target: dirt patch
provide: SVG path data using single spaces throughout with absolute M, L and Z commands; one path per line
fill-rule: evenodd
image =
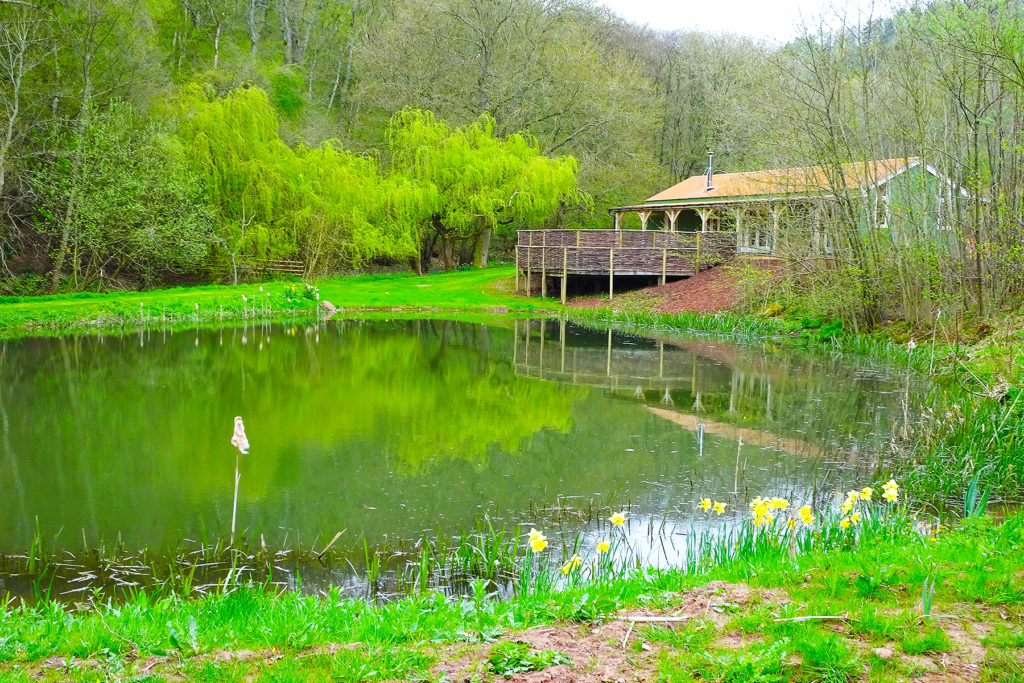
M 739 275 L 744 265 L 776 273 L 781 267 L 776 259 L 760 258 L 745 258 L 706 270 L 692 277 L 658 286 L 638 290 L 621 295 L 615 300 L 625 302 L 642 303 L 642 307 L 660 313 L 678 313 L 682 312 L 711 313 L 734 309 L 740 301 Z M 590 297 L 572 300 L 568 306 L 593 308 L 609 305 L 607 299 Z
M 764 600 L 765 596 L 743 584 L 712 582 L 701 587 L 679 593 L 678 598 L 663 609 L 643 608 L 622 610 L 606 622 L 596 625 L 572 623 L 540 627 L 504 636 L 494 643 L 484 645 L 451 647 L 440 652 L 442 660 L 434 669 L 436 675 L 446 674 L 451 681 L 467 681 L 477 674 L 485 680 L 505 680 L 486 671 L 486 660 L 492 648 L 502 642 L 519 642 L 528 644 L 533 650 L 554 650 L 566 655 L 574 662 L 572 667 L 561 665 L 526 674 L 517 674 L 510 680 L 519 682 L 562 681 L 581 683 L 602 683 L 608 681 L 644 681 L 657 679 L 656 666 L 660 645 L 644 641 L 642 628 L 651 625 L 667 628 L 676 628 L 694 619 L 709 619 L 719 629 L 732 618 L 728 608 Z M 773 591 L 772 598 L 783 598 L 782 591 Z M 748 633 L 746 643 L 753 642 Z

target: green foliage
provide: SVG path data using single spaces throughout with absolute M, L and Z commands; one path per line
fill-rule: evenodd
M 270 77 L 270 91 L 271 100 L 276 109 L 287 117 L 295 117 L 301 112 L 304 102 L 302 95 L 303 83 L 301 76 L 290 69 L 282 68 L 272 73 Z
M 409 217 L 421 212 L 422 196 L 400 179 L 382 178 L 373 159 L 351 155 L 331 140 L 317 147 L 288 147 L 278 135 L 278 122 L 265 91 L 252 87 L 235 90 L 220 98 L 209 90 L 193 85 L 185 87 L 171 108 L 179 120 L 181 134 L 205 180 L 210 203 L 219 210 L 222 250 L 233 257 L 276 258 L 304 256 L 308 272 L 320 273 L 345 265 L 360 265 L 374 259 L 393 259 L 411 255 L 415 248 Z
M 49 234 L 68 234 L 66 249 L 71 266 L 70 288 L 82 289 L 122 271 L 134 273 L 150 282 L 161 269 L 187 271 L 196 267 L 206 257 L 213 235 L 213 216 L 205 204 L 197 177 L 187 166 L 183 146 L 160 125 L 142 120 L 129 105 L 119 102 L 103 112 L 89 111 L 81 137 L 66 131 L 55 131 L 59 153 L 42 161 L 32 180 L 40 199 L 41 228 Z
M 419 231 L 433 230 L 442 243 L 447 265 L 451 265 L 450 239 L 483 239 L 483 246 L 475 260 L 476 265 L 486 265 L 486 246 L 494 227 L 515 222 L 537 223 L 544 220 L 562 204 L 586 200 L 576 189 L 577 162 L 571 157 L 550 158 L 541 154 L 536 141 L 526 134 L 515 134 L 502 138 L 495 135 L 495 120 L 485 113 L 467 126 L 451 128 L 428 111 L 406 108 L 392 117 L 386 132 L 395 170 L 406 175 L 421 186 L 426 195 L 420 206 L 430 210 L 421 217 Z
M 542 670 L 551 666 L 560 665 L 567 665 L 572 666 L 572 660 L 562 653 L 552 650 L 535 650 L 525 643 L 507 642 L 493 647 L 487 661 L 488 670 L 509 679 L 515 674 Z
M 756 645 L 737 651 L 720 650 L 714 653 L 700 652 L 686 662 L 686 668 L 679 671 L 678 665 L 670 661 L 662 663 L 661 670 L 667 681 L 677 681 L 692 680 L 689 673 L 682 674 L 687 669 L 702 680 L 713 680 L 725 683 L 781 683 L 792 678 L 793 670 L 787 659 L 791 650 L 789 642 L 784 638 L 767 645 Z

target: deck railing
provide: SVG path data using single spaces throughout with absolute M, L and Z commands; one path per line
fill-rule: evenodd
M 690 276 L 727 260 L 736 254 L 736 234 L 723 232 L 682 232 L 617 230 L 523 230 L 518 232 L 516 251 L 517 274 L 525 273 L 529 284 L 534 273 L 542 275 L 542 295 L 546 295 L 546 276 L 562 277 L 563 300 L 566 279 L 569 274 L 609 275 L 609 295 L 613 293 L 613 276 L 618 275 L 636 275 L 659 276 L 662 283 L 669 277 Z

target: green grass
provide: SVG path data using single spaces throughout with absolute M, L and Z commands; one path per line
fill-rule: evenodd
M 213 323 L 227 320 L 316 315 L 315 298 L 303 296 L 304 285 L 296 281 L 274 281 L 265 283 L 234 286 L 205 286 L 104 294 L 84 293 L 23 297 L 0 297 L 0 331 L 9 336 L 55 329 L 61 331 L 93 327 L 131 327 L 168 324 Z M 562 309 L 556 300 L 512 294 L 514 268 L 505 266 L 486 269 L 446 272 L 423 276 L 392 274 L 327 278 L 313 283 L 319 289 L 320 299 L 344 310 L 430 313 L 472 312 L 485 313 L 542 313 Z M 296 295 L 288 296 L 292 287 L 297 289 Z
M 923 620 L 919 589 L 926 576 L 937 580 L 933 613 L 953 615 L 960 622 L 988 623 L 984 644 L 1007 672 L 1014 672 L 1013 658 L 1000 655 L 1020 651 L 1019 623 L 1024 613 L 1024 516 L 1018 515 L 997 526 L 989 517 L 972 519 L 926 542 L 910 529 L 891 534 L 864 532 L 856 543 L 813 549 L 794 557 L 764 549 L 697 571 L 690 568 L 627 570 L 561 585 L 535 583 L 507 600 L 500 600 L 481 583 L 473 596 L 454 600 L 429 591 L 383 605 L 342 598 L 336 591 L 315 597 L 292 592 L 274 595 L 254 586 L 194 599 L 137 592 L 121 603 L 85 600 L 76 607 L 47 601 L 32 605 L 10 602 L 0 609 L 0 679 L 94 680 L 103 677 L 139 675 L 146 661 L 156 657 L 155 674 L 178 671 L 195 680 L 233 680 L 251 675 L 261 680 L 310 680 L 332 676 L 345 679 L 430 679 L 444 648 L 461 647 L 478 658 L 482 668 L 492 654 L 510 666 L 548 666 L 557 659 L 554 654 L 514 645 L 518 633 L 533 626 L 570 621 L 585 625 L 606 620 L 622 609 L 658 606 L 670 615 L 682 592 L 711 580 L 745 583 L 754 590 L 784 591 L 785 603 L 769 596 L 753 598 L 719 614 L 717 610 L 681 625 L 638 627 L 636 634 L 658 650 L 658 664 L 665 680 L 709 680 L 750 680 L 849 681 L 867 666 L 881 679 L 905 673 L 898 662 L 880 663 L 865 656 L 866 648 L 892 642 L 897 653 L 927 656 L 954 652 L 945 628 L 951 618 Z M 889 565 L 904 568 L 867 607 L 855 579 L 866 570 L 881 575 Z M 998 604 L 978 592 L 977 576 L 995 573 L 1009 578 Z M 728 633 L 744 633 L 742 647 L 720 647 L 717 640 Z M 822 615 L 845 618 L 846 625 L 833 621 L 799 621 L 794 618 Z M 251 653 L 251 660 L 224 657 L 226 651 Z M 59 670 L 53 668 L 54 657 L 64 663 Z

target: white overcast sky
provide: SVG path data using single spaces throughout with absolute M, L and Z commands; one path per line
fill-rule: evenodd
M 867 17 L 870 12 L 876 17 L 893 15 L 891 0 L 835 0 L 828 2 L 812 0 L 597 0 L 620 16 L 635 23 L 648 25 L 652 28 L 668 30 L 697 30 L 713 33 L 728 32 L 785 43 L 800 33 L 798 26 L 802 19 L 809 26 L 818 26 L 818 19 L 825 15 L 828 24 L 833 24 L 837 12 L 847 12 L 848 23 L 858 23 L 858 16 Z

